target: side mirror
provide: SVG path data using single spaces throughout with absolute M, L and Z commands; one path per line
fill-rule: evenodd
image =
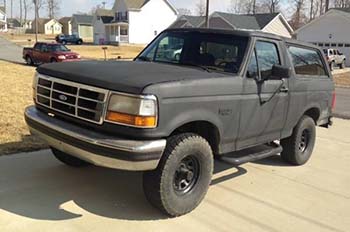
M 290 78 L 291 74 L 291 70 L 290 67 L 286 66 L 279 65 L 275 65 L 272 67 L 271 78 L 272 79 L 279 79 Z

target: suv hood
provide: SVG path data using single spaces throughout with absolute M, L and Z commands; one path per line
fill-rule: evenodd
M 147 62 L 131 62 L 101 61 L 84 61 L 80 62 L 73 62 L 49 64 L 43 65 L 38 67 L 37 71 L 42 74 L 66 80 L 85 84 L 115 91 L 137 94 L 141 94 L 144 88 L 150 85 L 165 82 L 171 82 L 184 80 L 201 79 L 227 76 L 227 74 L 211 73 L 196 68 L 182 67 L 174 65 L 163 64 Z

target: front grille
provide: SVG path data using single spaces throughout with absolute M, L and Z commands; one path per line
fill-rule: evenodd
M 102 125 L 106 106 L 105 108 L 108 95 L 108 90 L 97 88 L 51 77 L 39 76 L 36 86 L 36 103 L 47 108 L 72 116 L 80 119 Z

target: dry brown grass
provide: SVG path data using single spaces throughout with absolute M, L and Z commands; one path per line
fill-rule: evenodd
M 334 78 L 336 86 L 343 87 L 350 87 L 350 71 L 348 72 L 335 75 L 334 74 Z
M 15 43 L 21 46 L 33 46 L 35 42 L 35 34 L 18 34 L 4 33 L 0 33 L 0 35 L 6 39 Z M 55 40 L 55 36 L 53 35 L 48 35 L 38 34 L 38 40 L 44 42 L 54 42 Z M 27 41 L 30 40 L 32 41 Z
M 1 103 L 0 110 L 0 155 L 8 154 L 18 152 L 31 151 L 47 147 L 44 143 L 34 136 L 30 135 L 24 120 L 23 113 L 26 106 L 33 104 L 32 95 L 32 78 L 36 68 L 0 61 L 0 78 L 1 82 L 0 89 L 0 99 Z
M 67 45 L 71 50 L 80 54 L 83 58 L 88 59 L 99 59 L 104 60 L 104 52 L 101 47 L 107 47 L 106 54 L 108 60 L 112 60 L 120 58 L 121 59 L 132 59 L 136 57 L 139 53 L 145 46 L 143 45 L 130 45 L 114 46 L 110 45 L 104 46 L 96 45 L 92 45 L 92 41 L 86 41 L 87 43 L 83 45 Z M 26 34 L 12 35 L 8 33 L 0 33 L 1 36 L 8 40 L 17 44 L 18 45 L 26 47 L 30 47 L 34 46 L 35 40 L 35 34 Z M 38 40 L 42 42 L 55 42 L 55 36 L 51 35 L 46 35 L 38 34 Z M 29 43 L 28 39 L 32 40 Z

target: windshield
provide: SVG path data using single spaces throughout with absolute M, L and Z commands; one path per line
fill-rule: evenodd
M 161 35 L 138 56 L 137 60 L 167 63 L 181 65 L 196 66 L 201 67 L 206 70 L 236 73 L 239 71 L 248 42 L 248 38 L 239 36 L 214 33 L 188 32 L 183 31 L 176 32 L 166 32 Z
M 56 52 L 61 51 L 65 52 L 70 50 L 65 46 L 60 44 L 52 44 L 54 45 L 50 45 L 49 44 L 48 49 L 50 52 Z

